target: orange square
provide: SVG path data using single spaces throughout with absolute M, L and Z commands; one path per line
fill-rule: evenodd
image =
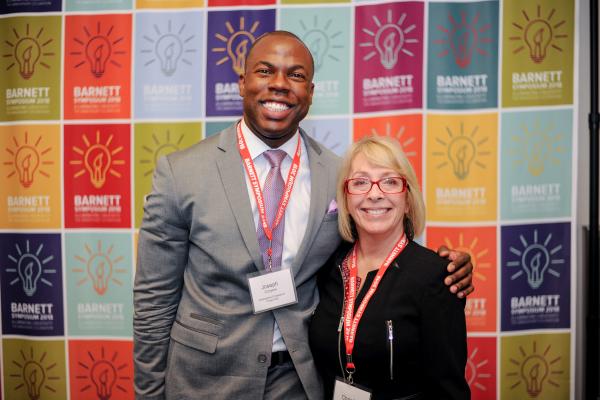
M 473 283 L 475 287 L 475 291 L 467 297 L 465 309 L 467 320 L 467 328 L 469 332 L 479 331 L 496 332 L 497 282 L 496 227 L 466 227 L 456 228 L 428 227 L 426 233 L 428 247 L 435 248 L 443 244 L 452 249 L 466 252 L 470 254 L 474 267 Z
M 66 16 L 64 79 L 64 119 L 130 118 L 131 42 L 132 23 L 130 14 Z
M 402 148 L 412 165 L 417 177 L 419 183 L 422 187 L 422 114 L 413 114 L 411 115 L 400 115 L 366 118 L 359 118 L 354 120 L 354 135 L 353 140 L 356 141 L 365 136 L 375 135 L 392 137 L 400 143 Z
M 71 398 L 82 400 L 110 399 L 115 400 L 134 400 L 133 379 L 133 343 L 129 341 L 85 340 L 69 340 L 69 366 Z

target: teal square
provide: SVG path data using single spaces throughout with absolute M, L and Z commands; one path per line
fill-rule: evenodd
M 502 220 L 557 218 L 571 216 L 572 178 L 572 109 L 564 110 L 534 111 L 504 113 L 502 117 L 501 142 L 501 216 Z
M 132 239 L 129 233 L 87 233 L 65 233 L 65 253 L 67 292 L 68 334 L 79 336 L 103 336 L 132 337 L 133 302 L 132 291 Z
M 315 62 L 315 67 L 313 103 L 310 110 L 310 115 L 341 114 L 348 114 L 350 107 L 349 95 L 350 81 L 350 59 L 351 37 L 350 32 L 351 8 L 347 6 L 342 7 L 292 8 L 280 10 L 280 21 L 281 29 L 288 30 L 299 36 L 310 49 Z

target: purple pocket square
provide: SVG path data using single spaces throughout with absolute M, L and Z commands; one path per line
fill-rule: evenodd
M 332 199 L 329 205 L 327 210 L 327 214 L 336 213 L 337 213 L 338 210 L 336 200 L 334 199 Z

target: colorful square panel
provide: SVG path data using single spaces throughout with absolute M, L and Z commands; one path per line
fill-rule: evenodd
M 466 109 L 495 107 L 497 103 L 498 85 L 498 1 L 480 1 L 467 3 L 433 2 L 429 3 L 428 60 L 428 107 L 436 109 Z
M 501 231 L 501 326 L 503 331 L 552 328 L 568 328 L 570 324 L 571 268 L 571 223 L 548 223 L 546 224 L 503 226 Z
M 0 48 L 2 56 L 0 64 L 4 76 L 0 80 L 0 121 L 33 120 L 55 120 L 60 118 L 61 88 L 60 76 L 61 62 L 61 16 L 28 16 L 26 17 L 11 17 L 0 20 L 0 35 L 3 39 Z
M 94 227 L 131 227 L 130 148 L 130 126 L 125 124 L 99 125 L 65 125 L 64 129 L 65 225 L 69 228 Z
M 67 11 L 92 11 L 115 10 L 129 10 L 132 8 L 132 4 L 134 0 L 65 0 L 65 7 Z
M 61 0 L 4 0 L 0 5 L 0 14 L 4 14 L 22 12 L 36 12 L 61 11 Z
M 18 228 L 22 229 L 55 228 L 61 228 L 61 189 L 60 166 L 61 160 L 60 125 L 37 125 L 28 125 L 0 126 L 0 148 L 4 150 L 0 154 L 0 167 L 3 171 L 0 177 L 0 201 L 7 207 L 0 207 L 0 228 Z
M 367 118 L 358 118 L 354 119 L 354 131 L 353 140 L 357 141 L 363 137 L 373 135 L 390 137 L 398 141 L 411 164 L 414 170 L 420 185 L 422 185 L 422 162 L 423 158 L 422 151 L 422 118 L 421 114 L 411 114 L 407 115 L 396 115 L 382 116 Z
M 516 219 L 551 218 L 571 216 L 572 183 L 574 180 L 572 174 L 572 110 L 554 110 L 547 111 L 510 112 L 502 114 L 501 157 L 501 218 L 505 220 Z
M 500 400 L 520 400 L 541 399 L 564 400 L 570 399 L 570 334 L 566 333 L 559 334 L 543 334 L 502 337 L 500 343 Z
M 306 119 L 302 121 L 301 126 L 307 134 L 341 157 L 345 152 L 349 145 L 351 140 L 350 129 L 350 124 L 348 119 Z
M 242 99 L 239 94 L 238 79 L 245 69 L 245 57 L 250 47 L 259 36 L 275 29 L 275 10 L 271 9 L 253 10 L 214 11 L 208 11 L 207 51 L 206 102 L 206 116 L 242 116 Z
M 314 59 L 315 68 L 313 101 L 310 111 L 310 115 L 339 114 L 347 114 L 350 109 L 349 95 L 350 83 L 350 52 L 351 48 L 350 31 L 351 9 L 346 7 L 318 8 L 287 8 L 280 11 L 280 21 L 281 28 L 297 34 L 310 49 Z
M 369 112 L 422 107 L 422 82 L 424 6 L 422 2 L 407 1 L 357 6 L 355 10 L 354 67 L 354 112 Z
M 497 113 L 489 114 L 453 115 L 428 115 L 427 129 L 426 200 L 429 221 L 496 221 L 497 187 L 497 148 L 498 128 Z
M 61 235 L 45 233 L 0 233 L 0 294 L 2 301 L 2 333 L 38 336 L 59 336 L 64 334 L 64 321 L 62 279 Z
M 483 331 L 496 332 L 497 286 L 496 249 L 496 227 L 489 226 L 485 227 L 463 227 L 459 228 L 441 227 L 427 227 L 427 246 L 435 250 L 441 245 L 445 245 L 449 248 L 469 253 L 474 267 L 473 281 L 476 291 L 468 296 L 466 300 L 465 312 L 467 320 L 467 327 L 469 332 Z
M 573 103 L 574 0 L 545 0 L 533 2 L 525 2 L 517 0 L 503 1 L 502 102 L 504 107 L 568 104 Z
M 134 76 L 135 84 L 134 114 L 136 118 L 199 118 L 202 114 L 203 87 L 202 80 L 203 54 L 202 43 L 204 32 L 204 11 L 189 11 L 185 12 L 136 13 L 136 43 Z
M 68 331 L 69 335 L 88 336 L 111 336 L 130 337 L 132 333 L 132 320 L 133 316 L 132 303 L 132 244 L 131 233 L 67 233 L 65 237 L 65 249 L 67 292 Z
M 471 400 L 496 400 L 497 370 L 496 363 L 497 339 L 494 337 L 468 337 L 468 352 L 467 365 L 465 369 L 466 378 L 471 390 Z
M 70 15 L 65 17 L 65 23 L 64 98 L 64 119 L 130 118 L 131 76 L 131 49 L 132 23 L 131 14 L 96 15 L 88 14 L 86 15 Z
M 135 142 L 134 146 L 135 158 L 134 172 L 135 182 L 135 226 L 140 227 L 143 215 L 143 208 L 146 197 L 152 190 L 152 179 L 155 166 L 158 159 L 172 152 L 186 148 L 200 141 L 202 136 L 201 123 L 158 123 L 136 124 L 134 128 L 135 134 Z
M 13 400 L 29 400 L 33 399 L 54 400 L 62 400 L 67 399 L 67 383 L 65 355 L 65 342 L 61 340 L 44 340 L 2 339 L 3 350 L 4 398 Z
M 69 350 L 69 364 L 71 397 L 80 400 L 96 400 L 100 399 L 131 400 L 135 398 L 133 386 L 133 345 L 132 341 L 96 340 L 69 340 L 68 344 Z

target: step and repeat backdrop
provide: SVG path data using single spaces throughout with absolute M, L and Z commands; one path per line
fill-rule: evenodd
M 0 10 L 0 169 L 1 392 L 4 399 L 133 399 L 132 330 L 132 286 L 137 235 L 157 158 L 211 136 L 240 117 L 242 108 L 237 82 L 248 48 L 261 34 L 278 28 L 294 32 L 306 42 L 315 57 L 315 90 L 312 110 L 302 126 L 308 133 L 341 155 L 352 141 L 366 135 L 386 135 L 398 139 L 414 165 L 426 197 L 428 225 L 421 241 L 434 249 L 442 244 L 471 253 L 475 266 L 475 291 L 466 302 L 469 337 L 467 376 L 474 399 L 574 399 L 574 219 L 577 133 L 574 73 L 576 69 L 575 0 L 429 1 L 399 1 L 321 2 L 313 0 L 3 0 Z

